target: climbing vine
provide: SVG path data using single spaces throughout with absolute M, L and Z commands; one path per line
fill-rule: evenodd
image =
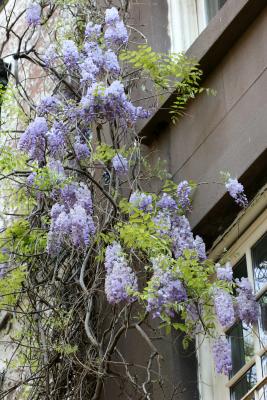
M 177 96 L 170 110 L 170 119 L 177 120 L 190 99 L 206 90 L 200 86 L 201 72 L 196 63 L 182 54 L 158 54 L 151 49 L 143 36 L 127 23 L 129 2 L 122 2 L 120 10 L 109 4 L 102 9 L 92 1 L 83 2 L 51 0 L 32 3 L 18 13 L 16 0 L 5 23 L 2 55 L 13 55 L 15 68 L 9 72 L 10 87 L 3 94 L 0 169 L 2 194 L 0 309 L 10 314 L 13 320 L 10 335 L 12 354 L 6 363 L 6 379 L 0 398 L 10 395 L 23 399 L 100 399 L 111 379 L 117 382 L 122 398 L 151 399 L 152 386 L 158 385 L 164 399 L 164 389 L 169 383 L 161 372 L 161 355 L 154 341 L 158 330 L 167 334 L 173 329 L 182 335 L 185 348 L 198 334 L 214 339 L 214 355 L 217 373 L 228 373 L 231 369 L 230 349 L 226 340 L 216 327 L 228 328 L 238 318 L 251 325 L 257 317 L 255 299 L 247 279 L 233 282 L 231 265 L 216 265 L 208 259 L 202 238 L 193 234 L 188 218 L 193 206 L 193 196 L 198 187 L 197 183 L 185 180 L 177 184 L 170 180 L 163 163 L 152 166 L 142 151 L 142 140 L 136 128 L 137 122 L 148 118 L 170 92 Z M 121 344 L 133 330 L 151 352 L 143 366 L 129 362 Z M 245 208 L 247 201 L 242 185 L 225 173 L 222 182 L 237 203 Z M 152 192 L 148 182 L 157 177 L 157 190 Z M 16 378 L 10 378 L 9 372 L 13 367 L 17 372 Z M 15 109 L 9 120 L 8 108 L 11 103 Z M 133 49 L 136 35 L 140 44 Z M 37 93 L 31 79 L 36 79 Z M 19 35 L 19 44 L 13 39 Z

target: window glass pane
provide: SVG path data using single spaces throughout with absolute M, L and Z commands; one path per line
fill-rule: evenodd
M 252 250 L 253 270 L 254 270 L 255 290 L 258 291 L 267 283 L 267 233 L 253 246 Z
M 213 18 L 219 9 L 223 6 L 226 1 L 227 0 L 205 0 L 205 5 L 207 17 L 208 21 Z
M 257 382 L 256 371 L 256 367 L 254 364 L 253 367 L 249 369 L 245 375 L 230 389 L 231 399 L 232 400 L 240 400 Z
M 248 277 L 247 270 L 246 260 L 245 255 L 233 268 L 233 278 L 236 279 L 241 279 L 243 277 Z
M 267 353 L 266 353 L 261 357 L 262 370 L 262 374 L 263 378 L 265 376 L 267 376 Z
M 259 304 L 259 333 L 260 337 L 261 347 L 263 347 L 267 345 L 267 292 L 265 292 L 263 296 L 261 296 L 258 302 Z
M 245 323 L 238 322 L 227 332 L 227 336 L 231 346 L 232 365 L 233 367 L 230 376 L 231 377 L 245 365 L 245 363 L 249 361 L 254 354 L 254 344 L 253 340 L 252 329 L 244 324 Z

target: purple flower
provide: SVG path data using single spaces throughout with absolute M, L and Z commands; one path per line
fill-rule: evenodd
M 78 160 L 80 160 L 88 158 L 90 155 L 90 151 L 88 147 L 85 143 L 82 143 L 80 138 L 78 137 L 76 137 L 76 140 L 73 146 L 74 148 L 75 153 Z
M 83 250 L 90 242 L 95 233 L 95 225 L 92 216 L 93 208 L 91 194 L 90 190 L 83 184 L 73 184 L 71 185 L 65 185 L 63 189 L 60 189 L 58 203 L 54 204 L 51 210 L 51 223 L 48 238 L 47 249 L 50 254 L 58 254 L 65 242 Z
M 58 111 L 60 103 L 58 99 L 52 96 L 48 96 L 44 98 L 43 98 L 37 108 L 37 112 L 41 115 L 48 113 L 55 113 Z
M 161 198 L 157 203 L 157 207 L 161 208 L 162 209 L 168 209 L 173 210 L 177 209 L 177 205 L 174 199 L 169 195 L 165 193 L 164 192 Z
M 84 82 L 91 84 L 96 81 L 96 78 L 99 73 L 99 69 L 93 60 L 91 56 L 88 56 L 80 65 L 81 80 L 82 84 Z
M 214 300 L 215 311 L 219 321 L 223 328 L 226 328 L 232 325 L 235 321 L 235 315 L 232 297 L 229 293 L 221 289 L 219 289 L 215 291 Z
M 237 291 L 238 295 L 236 298 L 238 314 L 239 318 L 247 324 L 253 324 L 257 322 L 258 316 L 258 306 L 254 294 L 253 294 L 251 285 L 248 278 L 241 278 L 241 280 L 236 280 L 237 286 Z
M 117 118 L 123 128 L 126 128 L 133 125 L 139 118 L 145 118 L 148 116 L 148 112 L 140 107 L 136 107 L 130 102 L 129 102 L 125 93 L 123 84 L 117 80 L 112 82 L 110 86 L 106 87 L 101 83 L 94 83 L 88 88 L 87 93 L 81 100 L 82 113 L 87 122 L 91 122 L 99 116 L 105 117 L 108 121 L 112 121 Z
M 117 262 L 119 263 L 122 259 L 123 261 L 123 256 L 122 249 L 120 244 L 116 242 L 113 242 L 112 245 L 107 246 L 106 250 L 105 263 L 105 268 L 108 273 L 112 271 L 114 263 Z
M 70 216 L 71 232 L 71 239 L 74 246 L 79 247 L 84 247 L 90 243 L 90 237 L 94 235 L 95 231 L 95 226 L 92 217 L 86 213 L 86 211 L 81 205 L 77 204 L 70 211 L 69 218 Z
M 222 373 L 226 375 L 230 374 L 229 373 L 232 369 L 231 350 L 230 343 L 224 338 L 220 338 L 215 341 L 215 342 L 212 349 L 215 363 L 216 371 L 218 373 Z
M 162 312 L 164 312 L 171 316 L 174 316 L 175 310 L 175 305 L 186 300 L 187 300 L 187 294 L 185 289 L 182 283 L 177 276 L 173 275 L 171 268 L 165 268 L 162 265 L 162 258 L 156 258 L 152 260 L 154 273 L 149 284 L 147 304 L 146 310 L 152 313 L 153 317 L 159 317 Z
M 34 181 L 37 174 L 36 172 L 32 172 L 27 178 L 27 183 L 29 186 L 33 186 L 34 185 Z
M 116 154 L 113 158 L 112 161 L 112 165 L 118 176 L 124 175 L 128 173 L 128 160 L 120 154 Z
M 97 24 L 92 24 L 92 22 L 89 22 L 86 26 L 85 31 L 85 35 L 89 40 L 94 39 L 98 39 L 101 33 L 101 25 Z
M 116 55 L 113 51 L 109 50 L 104 53 L 104 65 L 107 72 L 108 72 L 115 77 L 118 77 L 120 73 L 120 67 L 117 56 Z
M 102 70 L 103 70 L 105 62 L 104 57 L 104 53 L 102 49 L 97 43 L 93 42 L 85 42 L 84 46 L 85 54 L 86 52 L 88 58 L 90 58 L 98 69 L 98 70 L 99 75 Z
M 44 57 L 44 61 L 47 67 L 52 67 L 58 57 L 56 50 L 56 46 L 54 44 L 50 44 L 45 52 Z
M 39 161 L 43 161 L 45 153 L 45 136 L 48 130 L 47 122 L 46 122 L 45 118 L 41 117 L 36 117 L 36 119 L 30 124 L 26 130 L 22 135 L 19 141 L 18 145 L 20 149 L 26 151 L 32 159 Z
M 174 220 L 173 218 L 172 225 L 170 235 L 173 242 L 173 247 L 174 257 L 177 258 L 183 255 L 184 250 L 189 249 L 194 250 L 194 239 L 188 219 L 184 216 L 179 217 L 178 215 Z
M 161 235 L 170 235 L 171 227 L 171 219 L 170 215 L 166 212 L 162 212 L 162 211 L 158 213 L 157 214 L 153 219 L 153 221 L 156 227 L 157 232 Z
M 198 256 L 201 262 L 207 259 L 206 252 L 206 248 L 205 244 L 203 240 L 200 236 L 196 235 L 194 242 L 194 247 L 197 252 Z
M 248 201 L 246 196 L 244 192 L 244 188 L 242 184 L 237 181 L 239 180 L 235 179 L 229 178 L 225 184 L 225 186 L 228 191 L 230 195 L 235 201 L 238 205 L 242 207 L 246 207 L 248 205 Z
M 124 21 L 119 21 L 112 25 L 107 26 L 106 30 L 104 34 L 104 38 L 108 46 L 111 45 L 117 45 L 117 46 L 125 44 L 128 42 L 128 35 L 127 30 L 123 22 Z
M 133 192 L 130 197 L 129 201 L 134 207 L 138 208 L 143 211 L 147 211 L 151 210 L 152 206 L 152 196 L 144 193 L 138 192 Z
M 232 266 L 230 262 L 227 262 L 224 267 L 220 267 L 222 266 L 220 264 L 216 264 L 217 276 L 218 279 L 220 280 L 224 280 L 230 282 L 232 281 L 233 277 L 233 273 Z
M 128 265 L 120 245 L 115 242 L 110 246 L 109 245 L 106 251 L 105 264 L 106 269 L 105 290 L 108 302 L 112 304 L 116 304 L 122 301 L 130 302 L 136 300 L 130 293 L 138 290 L 137 280 L 136 276 L 134 272 Z
M 105 23 L 108 25 L 113 25 L 118 22 L 120 21 L 120 19 L 118 11 L 115 7 L 113 7 L 109 9 L 106 9 L 105 14 Z
M 52 128 L 47 134 L 47 136 L 48 146 L 52 156 L 54 157 L 58 157 L 62 156 L 65 148 L 65 142 L 66 128 L 63 123 L 64 122 L 55 122 Z
M 178 203 L 184 212 L 192 210 L 191 209 L 191 200 L 190 198 L 192 190 L 188 182 L 188 181 L 185 180 L 180 183 L 177 188 Z
M 67 69 L 74 69 L 77 67 L 79 59 L 79 53 L 75 43 L 71 40 L 65 40 L 63 43 L 62 49 L 64 61 L 65 65 L 66 65 Z
M 26 13 L 26 20 L 29 25 L 33 27 L 35 27 L 40 24 L 41 18 L 41 6 L 37 3 L 33 3 L 27 8 Z

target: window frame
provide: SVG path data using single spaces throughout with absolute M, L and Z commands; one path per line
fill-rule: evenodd
M 223 6 L 227 0 L 221 0 L 223 3 L 221 7 L 219 4 L 220 0 L 218 0 L 218 6 L 214 5 L 214 9 L 217 9 L 214 15 L 209 15 L 209 12 L 207 2 L 212 0 L 168 0 L 168 9 L 169 31 L 172 52 L 184 52 L 188 50 L 191 45 L 208 25 L 210 21 Z
M 248 278 L 254 289 L 254 278 L 253 263 L 252 250 L 257 243 L 267 232 L 267 209 L 252 225 L 236 242 L 229 251 L 228 256 L 231 261 L 233 266 L 233 270 L 240 260 L 245 256 L 247 269 Z M 267 347 L 260 347 L 259 332 L 259 323 L 253 327 L 254 355 L 251 360 L 246 363 L 228 381 L 227 386 L 230 389 L 240 380 L 251 367 L 255 364 L 256 368 L 257 382 L 255 388 L 264 378 L 262 371 L 262 366 L 261 357 L 265 354 L 267 354 Z M 267 281 L 264 285 L 255 295 L 257 302 L 267 291 Z M 225 335 L 231 328 L 231 327 L 224 330 Z M 248 393 L 253 390 L 253 387 Z
M 246 257 L 248 274 L 248 278 L 254 287 L 252 256 L 251 250 L 258 241 L 267 231 L 267 184 L 258 194 L 255 199 L 247 209 L 241 211 L 234 222 L 218 240 L 210 251 L 209 257 L 215 261 L 222 259 L 227 253 L 227 259 L 229 259 L 234 267 L 245 255 Z M 267 353 L 267 348 L 260 348 L 259 340 L 257 338 L 258 345 L 257 350 L 249 361 L 229 379 L 226 377 L 215 373 L 215 369 L 211 351 L 212 343 L 210 339 L 204 339 L 200 336 L 197 340 L 199 367 L 199 389 L 202 400 L 212 400 L 215 398 L 219 400 L 230 399 L 230 388 L 237 383 L 252 366 L 256 363 L 257 377 L 257 383 L 241 400 L 248 400 L 252 399 L 251 394 L 256 388 L 261 386 L 262 382 L 266 380 L 265 376 L 261 378 L 262 374 L 261 358 L 263 354 Z M 257 300 L 267 291 L 267 282 L 262 289 L 256 295 Z M 218 332 L 225 333 L 232 327 L 222 330 L 218 325 Z

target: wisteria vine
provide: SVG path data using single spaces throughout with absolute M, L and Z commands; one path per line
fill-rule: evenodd
M 257 306 L 249 279 L 233 280 L 232 264 L 219 265 L 208 259 L 204 242 L 200 236 L 195 236 L 189 223 L 189 215 L 193 208 L 193 196 L 199 185 L 185 180 L 177 184 L 164 178 L 156 192 L 149 191 L 145 184 L 154 173 L 153 166 L 148 169 L 141 150 L 141 140 L 136 131 L 136 122 L 148 118 L 153 111 L 134 101 L 134 88 L 139 80 L 148 79 L 149 62 L 134 70 L 132 63 L 124 61 L 133 35 L 137 33 L 124 23 L 128 9 L 108 7 L 104 12 L 92 3 L 63 7 L 60 1 L 33 2 L 22 13 L 26 26 L 21 40 L 27 40 L 24 51 L 21 46 L 16 53 L 16 58 L 37 65 L 49 81 L 47 93 L 35 104 L 25 94 L 22 83 L 18 84 L 19 97 L 24 103 L 22 125 L 28 124 L 19 137 L 12 136 L 10 148 L 21 160 L 20 170 L 6 173 L 6 181 L 21 194 L 22 203 L 17 214 L 8 220 L 2 231 L 1 279 L 6 287 L 12 287 L 19 295 L 3 301 L 0 306 L 20 315 L 21 335 L 13 341 L 21 344 L 23 365 L 20 384 L 8 386 L 3 395 L 14 392 L 30 398 L 76 399 L 83 398 L 99 399 L 106 380 L 116 375 L 116 364 L 124 366 L 125 378 L 141 398 L 151 399 L 149 385 L 158 381 L 162 387 L 161 379 L 151 379 L 151 367 L 154 357 L 160 364 L 160 355 L 146 332 L 156 320 L 159 327 L 171 328 L 183 332 L 185 346 L 198 335 L 210 336 L 214 341 L 213 349 L 216 372 L 228 374 L 231 370 L 230 346 L 222 332 L 239 320 L 251 326 L 257 321 Z M 139 382 L 130 369 L 117 344 L 129 329 L 136 329 L 152 350 L 151 360 L 146 367 L 147 375 L 145 382 Z M 239 206 L 245 207 L 249 204 L 240 182 L 226 174 L 224 180 L 225 188 Z M 44 27 L 67 14 L 75 27 L 74 32 L 64 30 L 61 25 L 52 41 Z M 49 42 L 43 50 L 39 48 L 40 43 L 29 47 L 36 31 L 48 36 Z M 163 79 L 163 69 L 159 69 L 161 77 L 153 82 L 166 90 L 169 77 Z M 157 97 L 156 89 L 152 96 Z

